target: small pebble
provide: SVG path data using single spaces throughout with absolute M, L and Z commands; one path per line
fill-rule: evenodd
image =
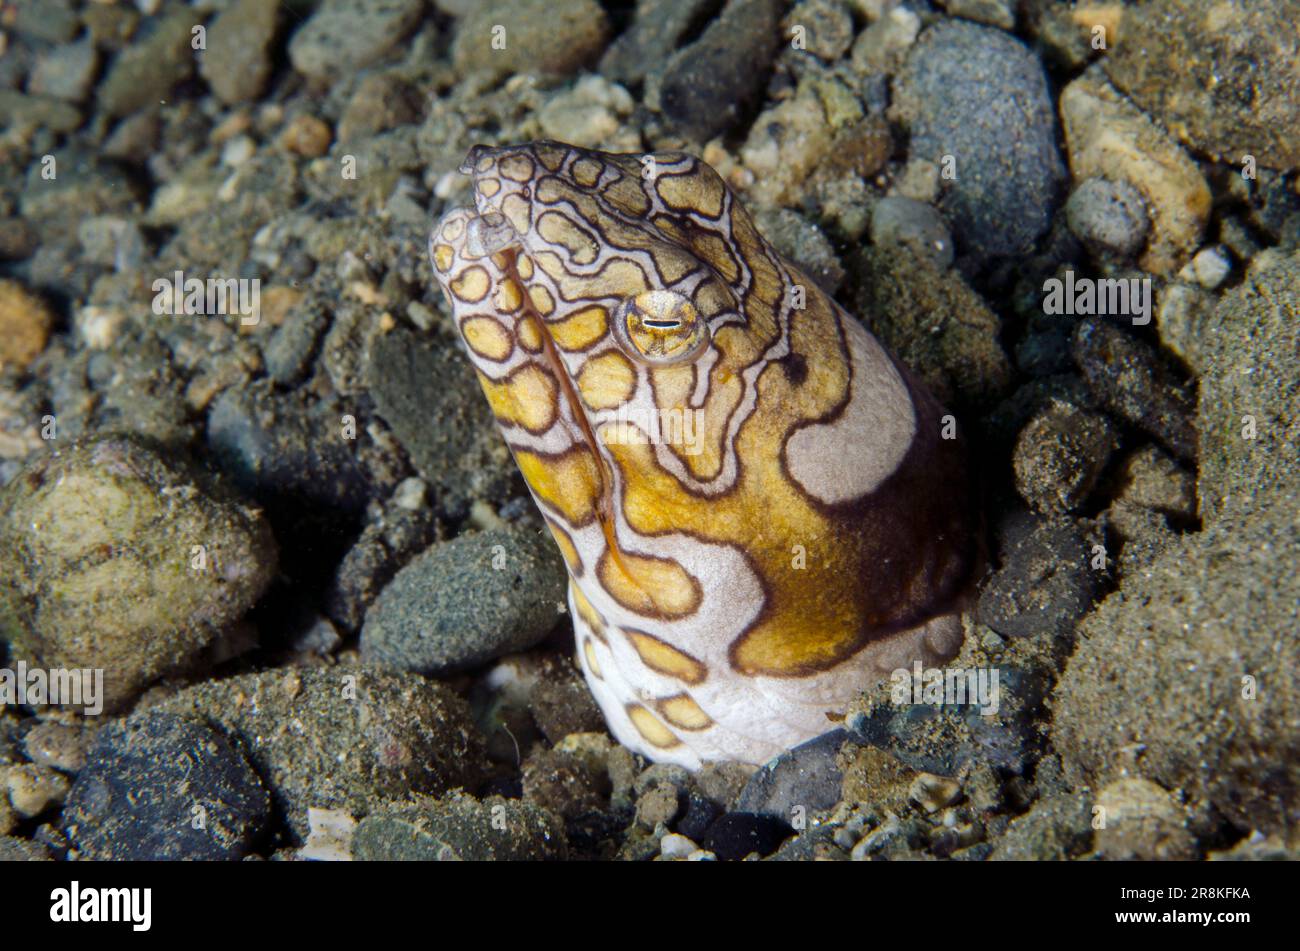
M 234 0 L 207 27 L 207 49 L 200 55 L 199 70 L 220 101 L 230 104 L 257 100 L 272 70 L 272 49 L 283 13 L 281 5 L 260 0 Z
M 236 167 L 249 160 L 256 152 L 256 144 L 248 135 L 238 135 L 228 140 L 224 145 L 221 152 L 221 162 L 226 166 Z
M 33 818 L 43 813 L 49 808 L 63 803 L 71 785 L 67 778 L 53 769 L 33 764 L 8 766 L 5 770 L 5 783 L 10 803 L 17 814 L 25 818 Z
M 1002 544 L 1002 565 L 984 583 L 978 599 L 978 618 L 997 633 L 1009 638 L 1035 636 L 1041 634 L 1058 637 L 1072 635 L 1076 622 L 1090 609 L 1105 573 L 1091 568 L 1095 556 L 1080 530 L 1068 520 L 1041 521 L 1027 518 L 1017 520 Z
M 558 622 L 565 603 L 567 573 L 550 537 L 532 528 L 510 528 L 463 535 L 431 547 L 400 570 L 369 609 L 361 636 L 362 656 L 377 663 L 428 675 L 469 668 L 512 652 L 524 650 L 541 642 Z
M 1067 221 L 1071 232 L 1096 256 L 1124 258 L 1137 253 L 1145 244 L 1150 222 L 1141 193 L 1127 181 L 1113 182 L 1105 178 L 1095 177 L 1086 180 L 1074 190 L 1066 204 Z
M 845 730 L 838 729 L 824 734 L 779 755 L 754 774 L 736 802 L 735 811 L 776 817 L 788 822 L 793 821 L 796 809 L 802 809 L 804 814 L 832 809 L 839 800 L 843 776 L 836 759 L 847 738 Z
M 699 850 L 697 844 L 686 836 L 675 833 L 671 833 L 660 838 L 660 854 L 666 859 L 687 858 Z
M 522 763 L 521 778 L 524 800 L 564 819 L 574 819 L 588 813 L 601 811 L 608 804 L 610 793 L 610 780 L 602 762 L 594 762 L 587 756 L 557 749 L 542 749 L 538 748 Z
M 660 97 L 663 112 L 683 133 L 702 143 L 734 126 L 760 96 L 780 39 L 778 27 L 781 5 L 772 0 L 729 0 L 719 16 L 711 21 L 699 38 L 675 53 L 666 66 Z
M 1195 840 L 1187 828 L 1187 818 L 1166 790 L 1155 783 L 1139 777 L 1127 777 L 1110 783 L 1098 795 L 1096 803 L 1104 823 L 1096 832 L 1096 852 L 1107 859 L 1151 861 L 1185 860 L 1195 858 L 1197 851 Z
M 288 122 L 282 131 L 279 141 L 283 147 L 296 154 L 309 158 L 320 157 L 328 151 L 331 139 L 331 132 L 329 126 L 319 118 L 305 113 L 300 113 Z
M 462 75 L 479 71 L 498 76 L 529 72 L 542 75 L 568 76 L 599 57 L 608 40 L 610 31 L 609 18 L 596 0 L 502 0 L 492 4 L 475 4 L 458 22 L 452 50 L 453 64 Z M 506 25 L 506 44 L 494 43 L 494 28 Z
M 427 503 L 428 486 L 423 480 L 416 477 L 409 477 L 399 484 L 393 495 L 393 503 L 400 508 L 410 511 L 417 511 L 423 508 Z
M 888 196 L 879 200 L 873 207 L 871 222 L 871 239 L 873 244 L 883 246 L 900 245 L 943 270 L 952 263 L 955 253 L 951 234 L 941 215 L 928 204 L 901 196 Z
M 955 779 L 922 772 L 914 780 L 909 788 L 908 796 L 928 813 L 933 813 L 955 802 L 961 797 L 962 791 L 961 783 Z
M 1231 273 L 1231 261 L 1226 251 L 1221 246 L 1213 246 L 1198 252 L 1190 263 L 1191 276 L 1205 289 L 1212 290 L 1220 286 Z
M 64 772 L 75 773 L 85 765 L 87 740 L 85 730 L 50 719 L 39 723 L 30 729 L 24 737 L 24 751 L 33 763 L 57 769 Z
M 910 155 L 939 164 L 944 192 L 939 206 L 963 250 L 977 260 L 1021 253 L 1048 229 L 1068 176 L 1057 147 L 1056 108 L 1040 58 L 1024 44 L 1004 31 L 960 19 L 947 19 L 927 28 L 908 52 L 906 62 L 894 82 L 896 112 L 911 130 Z M 863 32 L 860 45 L 879 23 Z
M 804 0 L 787 13 L 785 21 L 788 35 L 796 26 L 803 28 L 803 38 L 807 52 L 828 63 L 836 61 L 846 53 L 853 43 L 854 33 L 853 21 L 847 6 L 838 0 Z
M 1118 433 L 1105 416 L 1085 411 L 1061 400 L 1052 399 L 1047 407 L 1034 416 L 1022 429 L 1015 444 L 1012 461 L 1018 491 L 1036 510 L 1048 514 L 1077 510 L 1085 503 L 1118 444 Z
M 345 809 L 323 809 L 309 807 L 307 811 L 309 830 L 305 843 L 298 853 L 302 859 L 314 861 L 351 861 L 353 839 L 357 826 L 357 820 Z
M 681 792 L 674 786 L 667 783 L 655 785 L 640 796 L 636 804 L 636 820 L 639 825 L 652 829 L 661 824 L 667 826 L 675 819 L 681 809 Z
M 362 819 L 352 840 L 353 856 L 360 861 L 533 861 L 563 859 L 566 853 L 565 830 L 552 814 L 530 803 L 493 796 L 479 800 L 458 791 L 436 801 L 422 796 L 413 802 L 388 806 Z
M 41 298 L 16 281 L 0 278 L 0 369 L 11 366 L 24 370 L 44 348 L 55 321 L 54 312 Z
M 288 46 L 289 58 L 295 70 L 317 83 L 326 84 L 341 76 L 350 75 L 381 58 L 403 40 L 422 19 L 424 0 L 387 0 L 377 3 L 366 0 L 324 0 L 294 32 Z
M 84 697 L 88 709 L 122 703 L 163 673 L 198 662 L 204 650 L 224 628 L 241 619 L 275 574 L 277 554 L 270 526 L 259 511 L 235 498 L 200 472 L 160 455 L 154 446 L 134 437 L 100 435 L 31 459 L 23 474 L 0 492 L 0 598 L 19 596 L 9 604 L 25 604 L 15 623 L 0 632 L 8 638 L 13 660 L 56 657 L 66 666 L 103 670 L 101 695 Z

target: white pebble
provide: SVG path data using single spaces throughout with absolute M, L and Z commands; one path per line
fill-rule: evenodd
M 1192 263 L 1196 278 L 1199 284 L 1206 289 L 1215 289 L 1227 278 L 1231 271 L 1231 263 L 1223 249 L 1216 246 L 1204 249 L 1195 256 Z
M 223 146 L 221 156 L 221 163 L 231 167 L 236 167 L 242 164 L 252 157 L 256 151 L 256 145 L 250 136 L 240 135 L 229 139 Z
M 397 487 L 393 496 L 394 503 L 400 508 L 410 511 L 419 511 L 425 504 L 427 485 L 422 479 L 411 477 L 402 481 Z
M 676 833 L 671 833 L 664 836 L 660 841 L 660 851 L 662 856 L 666 858 L 685 858 L 700 850 L 697 844 L 687 837 Z

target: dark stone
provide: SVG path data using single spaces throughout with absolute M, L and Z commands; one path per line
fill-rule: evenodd
M 400 328 L 374 340 L 365 372 L 365 384 L 374 400 L 377 414 L 388 424 L 421 475 L 432 485 L 438 506 L 453 518 L 464 518 L 473 500 L 503 501 L 515 493 L 516 471 L 472 370 L 457 347 L 424 340 L 412 332 Z
M 83 857 L 98 860 L 239 859 L 251 851 L 270 817 L 270 795 L 242 752 L 229 738 L 199 719 L 149 711 L 110 726 L 100 734 L 85 766 L 69 793 L 63 816 L 64 830 Z
M 764 857 L 775 851 L 785 839 L 791 835 L 792 829 L 786 822 L 776 817 L 739 812 L 733 812 L 722 816 L 710 826 L 701 845 L 722 860 L 739 860 L 754 852 Z
M 1187 386 L 1179 382 L 1150 345 L 1116 327 L 1097 319 L 1080 321 L 1073 338 L 1074 358 L 1090 389 L 1104 407 L 1153 436 L 1183 461 L 1195 461 L 1197 454 L 1197 434 L 1195 424 L 1195 401 Z
M 1076 622 L 1090 609 L 1099 589 L 1103 574 L 1092 569 L 1088 541 L 1077 527 L 1068 520 L 1044 521 L 1025 516 L 1012 525 L 1003 544 L 1003 564 L 983 586 L 978 599 L 978 619 L 1004 637 L 1023 637 L 1045 634 L 1054 637 L 1072 636 Z
M 843 775 L 836 762 L 841 747 L 848 737 L 844 729 L 835 729 L 783 753 L 756 772 L 741 794 L 736 804 L 736 811 L 777 817 L 790 822 L 795 808 L 802 807 L 807 813 L 832 809 L 839 800 Z
M 776 0 L 730 0 L 719 18 L 712 22 L 699 39 L 676 53 L 667 66 L 660 94 L 661 107 L 672 123 L 688 136 L 703 142 L 730 129 L 752 110 L 765 85 L 780 38 L 778 26 L 782 5 Z
M 674 831 L 698 843 L 707 833 L 710 826 L 724 812 L 720 806 L 695 792 L 691 792 L 688 796 L 685 810 L 676 823 Z
M 722 5 L 722 0 L 638 0 L 632 24 L 609 46 L 600 62 L 600 72 L 609 79 L 625 85 L 640 83 L 661 64 L 667 63 L 681 41 L 689 36 L 692 27 L 715 15 Z

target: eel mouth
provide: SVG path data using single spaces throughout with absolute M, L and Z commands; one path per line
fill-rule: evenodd
M 561 396 L 567 403 L 580 435 L 596 465 L 596 474 L 599 481 L 595 518 L 600 527 L 612 562 L 634 587 L 642 587 L 624 562 L 615 524 L 615 481 L 612 462 L 602 448 L 585 410 L 573 379 L 566 368 L 550 329 L 549 322 L 538 313 L 525 292 L 523 313 L 539 327 L 545 359 L 559 385 Z M 517 265 L 519 255 L 528 253 L 524 238 L 488 196 L 480 190 L 480 165 L 486 157 L 497 159 L 523 150 L 517 147 L 495 147 L 477 144 L 470 148 L 458 170 L 472 180 L 476 215 L 467 222 L 466 252 L 475 257 L 507 252 L 506 273 L 522 288 L 529 286 L 520 276 Z M 526 201 L 531 198 L 532 182 L 525 182 L 523 192 Z
M 533 320 L 540 330 L 544 358 L 558 384 L 560 398 L 566 401 L 572 418 L 577 424 L 578 434 L 596 464 L 596 473 L 599 481 L 595 517 L 605 538 L 613 562 L 632 579 L 622 561 L 614 523 L 614 480 L 611 463 L 600 447 L 600 442 L 592 427 L 574 383 L 561 358 L 547 322 L 536 310 L 525 293 L 524 298 L 524 316 Z M 507 259 L 504 271 L 521 287 L 528 287 L 518 272 L 517 257 L 526 251 L 522 238 L 501 212 L 474 213 L 466 223 L 465 252 L 467 257 L 479 258 L 504 253 Z M 470 166 L 478 150 L 487 150 L 482 146 L 475 146 L 465 160 Z
M 585 411 L 573 380 L 565 367 L 547 323 L 535 309 L 525 293 L 525 312 L 540 328 L 543 351 L 559 384 L 561 398 L 567 401 L 572 417 L 577 423 L 583 442 L 595 462 L 599 486 L 595 515 L 613 562 L 635 584 L 635 579 L 623 563 L 615 526 L 614 495 L 614 475 L 611 462 L 601 448 L 600 442 Z M 518 274 L 516 260 L 522 248 L 514 248 L 510 258 L 508 273 L 522 287 L 526 286 Z

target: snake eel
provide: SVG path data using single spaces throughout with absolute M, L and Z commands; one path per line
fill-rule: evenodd
M 868 332 L 763 238 L 733 192 L 710 166 L 687 153 L 610 154 L 553 142 L 471 149 L 460 171 L 472 178 L 475 207 L 449 209 L 429 237 L 431 264 L 497 422 L 568 567 L 577 661 L 617 740 L 651 759 L 695 769 L 710 761 L 760 762 L 834 727 L 855 695 L 898 668 L 949 660 L 961 644 L 960 603 L 977 559 L 970 492 L 961 440 L 945 433 L 944 410 Z

